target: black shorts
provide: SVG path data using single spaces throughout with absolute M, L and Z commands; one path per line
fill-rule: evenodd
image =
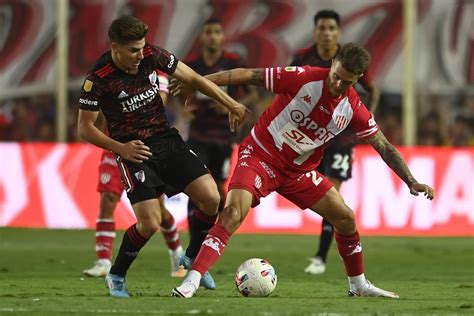
M 325 149 L 323 157 L 317 169 L 321 173 L 327 176 L 336 178 L 342 181 L 345 181 L 351 178 L 352 174 L 352 165 L 353 161 L 354 151 L 355 144 L 351 143 L 342 145 L 336 142 L 329 146 Z
M 225 144 L 221 144 L 209 142 L 205 142 L 190 138 L 187 142 L 189 147 L 205 164 L 209 169 L 212 175 L 215 180 L 226 180 L 228 176 L 229 172 L 230 164 L 230 159 L 232 152 L 232 145 Z
M 153 155 L 149 160 L 140 164 L 133 163 L 117 156 L 117 159 L 123 183 L 129 199 L 132 205 L 138 202 L 159 197 L 163 192 L 169 197 L 183 191 L 187 185 L 199 177 L 209 173 L 209 171 L 201 160 L 193 153 L 189 149 L 185 142 L 184 142 L 176 129 L 172 128 L 164 133 L 143 141 L 149 146 Z

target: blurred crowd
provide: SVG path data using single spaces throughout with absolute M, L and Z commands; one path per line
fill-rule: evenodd
M 474 96 L 458 94 L 456 95 L 429 95 L 418 98 L 417 142 L 421 146 L 453 146 L 457 147 L 474 146 Z M 0 141 L 43 142 L 55 141 L 56 137 L 55 130 L 55 100 L 54 95 L 40 95 L 27 98 L 19 98 L 11 100 L 0 101 Z M 402 100 L 400 94 L 383 93 L 375 116 L 379 125 L 389 141 L 397 145 L 403 145 L 402 108 Z M 186 131 L 188 116 L 177 100 L 172 100 L 166 107 L 168 117 L 172 123 L 176 125 L 182 134 L 187 135 Z M 69 98 L 68 124 L 68 141 L 73 142 L 80 141 L 76 129 L 78 108 L 77 106 L 78 94 L 71 94 Z M 269 102 L 268 98 L 262 97 L 262 109 Z M 247 133 L 250 128 L 246 128 Z

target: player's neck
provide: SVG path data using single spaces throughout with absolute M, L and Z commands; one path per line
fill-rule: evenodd
M 316 45 L 316 48 L 318 53 L 321 58 L 325 60 L 329 60 L 333 59 L 336 55 L 338 50 L 338 46 L 336 45 L 332 47 L 328 48 L 325 48 L 318 45 Z
M 203 50 L 202 56 L 204 63 L 208 66 L 212 66 L 216 64 L 222 56 L 224 52 L 222 51 L 224 50 L 209 51 L 211 50 Z

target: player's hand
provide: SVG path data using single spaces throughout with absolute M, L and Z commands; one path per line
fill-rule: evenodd
M 142 163 L 148 160 L 152 155 L 149 147 L 144 144 L 141 140 L 133 140 L 123 144 L 121 152 L 118 153 L 121 157 L 134 163 Z
M 433 200 L 435 193 L 434 189 L 426 184 L 414 183 L 410 186 L 410 193 L 413 195 L 417 196 L 420 194 L 419 193 L 423 192 L 426 197 L 430 200 Z
M 185 99 L 185 108 L 188 110 L 193 110 L 193 108 L 192 101 L 197 91 L 190 86 L 184 83 L 183 83 L 175 78 L 172 78 L 168 87 L 168 88 L 174 97 L 175 96 L 182 95 Z
M 251 114 L 251 111 L 245 106 L 240 103 L 236 102 L 234 107 L 232 109 L 228 109 L 230 110 L 229 115 L 229 123 L 231 132 L 235 132 L 240 124 L 241 124 L 247 114 Z

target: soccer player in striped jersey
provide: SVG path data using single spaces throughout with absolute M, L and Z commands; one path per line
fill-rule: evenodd
M 339 38 L 341 33 L 340 22 L 340 15 L 336 12 L 332 10 L 321 10 L 316 13 L 314 17 L 314 27 L 313 32 L 314 44 L 307 48 L 299 50 L 295 55 L 291 64 L 293 66 L 301 66 L 308 65 L 318 67 L 327 68 L 331 67 L 332 61 L 340 49 Z M 335 138 L 333 142 L 325 149 L 323 157 L 318 167 L 318 171 L 325 175 L 339 192 L 342 183 L 351 178 L 355 143 L 355 138 L 344 135 Z M 306 267 L 304 271 L 311 274 L 321 274 L 325 272 L 328 253 L 334 236 L 334 229 L 330 222 L 323 218 L 320 237 L 319 247 L 314 257 L 310 258 L 310 264 Z M 378 104 L 380 93 L 367 70 L 358 82 L 369 95 L 370 99 L 368 103 L 370 112 L 374 113 Z
M 109 151 L 104 150 L 100 158 L 99 171 L 99 180 L 97 189 L 100 194 L 100 199 L 99 212 L 96 224 L 95 250 L 97 259 L 93 267 L 82 271 L 84 275 L 90 277 L 105 277 L 110 270 L 112 263 L 113 242 L 116 236 L 114 213 L 116 207 L 124 189 L 117 163 L 115 154 Z M 160 229 L 167 245 L 170 258 L 172 277 L 184 277 L 186 273 L 186 269 L 178 263 L 183 253 L 183 252 L 176 224 L 173 216 L 164 205 L 164 194 L 159 198 L 162 220 Z M 159 93 L 165 105 L 169 94 L 168 86 L 168 76 L 164 73 L 158 71 Z M 105 119 L 98 120 L 101 129 L 105 129 Z
M 302 209 L 308 208 L 325 218 L 335 227 L 335 239 L 348 276 L 350 296 L 366 296 L 398 298 L 398 294 L 378 288 L 367 280 L 364 273 L 362 247 L 353 212 L 327 178 L 316 170 L 326 146 L 339 134 L 349 128 L 360 138 L 366 140 L 379 154 L 386 163 L 406 184 L 411 194 L 416 195 L 423 193 L 430 200 L 434 198 L 434 189 L 427 185 L 419 183 L 413 176 L 398 151 L 387 141 L 371 114 L 363 104 L 353 86 L 366 70 L 370 62 L 370 54 L 360 46 L 350 43 L 341 48 L 330 69 L 306 66 L 302 67 L 293 66 L 284 68 L 279 67 L 262 69 L 236 69 L 206 76 L 218 85 L 250 84 L 263 86 L 277 95 L 273 102 L 260 118 L 249 136 L 244 139 L 239 149 L 239 159 L 231 178 L 225 207 L 217 222 L 209 231 L 191 268 L 182 284 L 171 291 L 173 296 L 191 298 L 198 289 L 201 276 L 208 271 L 224 252 L 230 237 L 239 227 L 251 208 L 259 204 L 260 198 L 276 191 Z
M 180 62 L 173 54 L 160 47 L 148 44 L 145 39 L 149 27 L 139 19 L 129 16 L 122 16 L 111 23 L 108 32 L 111 50 L 103 54 L 87 74 L 80 94 L 78 126 L 79 135 L 88 142 L 115 153 L 125 188 L 138 222 L 130 226 L 125 233 L 118 253 L 110 271 L 105 278 L 111 297 L 130 297 L 125 280 L 127 272 L 141 249 L 158 229 L 162 221 L 159 198 L 164 193 L 171 196 L 180 192 L 186 193 L 197 205 L 189 228 L 196 231 L 192 236 L 185 254 L 193 260 L 208 231 L 215 223 L 220 197 L 215 182 L 206 167 L 184 142 L 176 129 L 171 127 L 166 117 L 162 98 L 159 93 L 158 71 L 171 75 L 218 101 L 229 110 L 229 121 L 231 130 L 235 130 L 243 120 L 247 111 L 246 107 L 231 98 L 214 84 L 196 73 L 184 63 Z M 107 120 L 109 135 L 105 134 L 94 125 L 99 115 L 100 109 Z M 206 288 L 215 289 L 215 282 L 207 272 L 202 278 L 201 284 Z

